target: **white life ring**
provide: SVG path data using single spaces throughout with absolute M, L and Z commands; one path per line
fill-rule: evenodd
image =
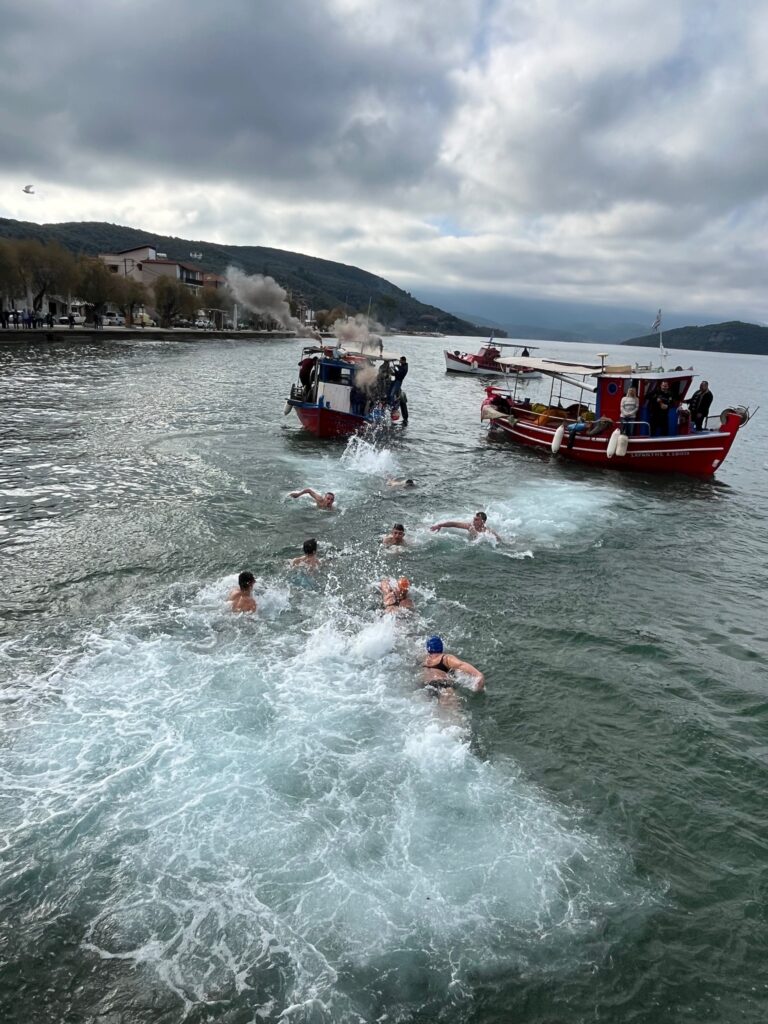
M 561 424 L 557 429 L 551 443 L 551 450 L 553 454 L 557 454 L 561 446 L 565 431 L 565 425 Z
M 621 436 L 621 432 L 619 428 L 616 428 L 612 433 L 609 439 L 607 447 L 607 456 L 609 459 L 614 457 L 616 453 L 619 440 Z

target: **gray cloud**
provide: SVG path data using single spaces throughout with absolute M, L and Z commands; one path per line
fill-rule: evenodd
M 732 316 L 768 319 L 762 284 L 768 198 L 768 75 L 764 72 L 768 11 L 756 0 L 727 4 L 722 0 L 627 0 L 623 4 L 562 0 L 448 0 L 439 7 L 409 0 L 259 0 L 223 0 L 215 5 L 167 0 L 84 0 L 76 7 L 53 0 L 6 0 L 0 44 L 0 213 L 39 220 L 108 219 L 166 233 L 287 248 L 363 266 L 417 293 L 421 284 L 611 301 L 732 308 Z M 40 183 L 38 200 L 20 196 L 20 180 Z

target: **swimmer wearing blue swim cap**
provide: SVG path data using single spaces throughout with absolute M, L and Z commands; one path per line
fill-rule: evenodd
M 473 689 L 476 693 L 485 689 L 485 681 L 483 673 L 474 666 L 449 653 L 445 653 L 443 642 L 440 636 L 435 635 L 428 638 L 425 644 L 427 655 L 423 663 L 423 679 L 424 685 L 438 691 L 454 686 L 453 673 L 460 673 L 473 679 Z

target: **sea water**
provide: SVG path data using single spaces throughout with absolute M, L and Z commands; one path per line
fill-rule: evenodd
M 766 702 L 764 476 L 757 421 L 738 440 L 716 483 L 594 473 L 488 440 L 479 418 L 482 382 L 444 377 L 439 343 L 408 340 L 410 425 L 345 442 L 318 443 L 281 411 L 299 348 L 297 342 L 42 347 L 3 351 L 4 408 L 2 710 L 2 949 L 0 1004 L 3 1020 L 234 1021 L 761 1020 L 763 1004 Z M 419 686 L 424 638 L 433 633 L 487 674 L 487 692 L 437 702 Z M 748 400 L 754 357 L 711 358 L 708 376 L 721 405 Z M 407 573 L 417 609 L 409 616 L 382 617 L 378 581 Z M 225 601 L 242 567 L 256 573 L 257 616 L 232 616 Z M 429 527 L 447 519 L 467 520 L 482 508 L 503 542 Z M 313 575 L 289 566 L 307 536 L 318 538 L 323 568 Z M 336 492 L 338 509 L 324 512 L 287 492 L 306 486 Z M 396 520 L 406 523 L 407 548 L 383 550 L 379 539 Z M 417 488 L 391 488 L 387 479 L 407 475 Z

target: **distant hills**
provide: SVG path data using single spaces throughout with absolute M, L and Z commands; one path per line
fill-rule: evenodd
M 672 349 L 726 352 L 738 353 L 768 355 L 768 327 L 735 321 L 703 326 L 691 326 L 672 329 L 663 333 L 663 343 L 665 348 Z M 622 344 L 649 347 L 658 347 L 659 339 L 657 334 L 650 334 L 624 341 Z
M 170 258 L 192 263 L 204 271 L 222 274 L 231 264 L 250 274 L 258 273 L 271 276 L 287 291 L 301 295 L 312 310 L 340 308 L 351 313 L 371 311 L 371 315 L 391 330 L 441 333 L 449 335 L 484 336 L 487 330 L 435 306 L 420 302 L 410 294 L 382 278 L 355 267 L 288 251 L 260 246 L 235 246 L 161 235 L 139 229 L 102 222 L 72 222 L 56 224 L 39 224 L 0 218 L 0 238 L 24 239 L 31 238 L 44 242 L 55 241 L 72 252 L 95 256 L 102 252 L 115 252 L 150 243 Z M 202 260 L 191 260 L 191 252 L 202 253 Z

